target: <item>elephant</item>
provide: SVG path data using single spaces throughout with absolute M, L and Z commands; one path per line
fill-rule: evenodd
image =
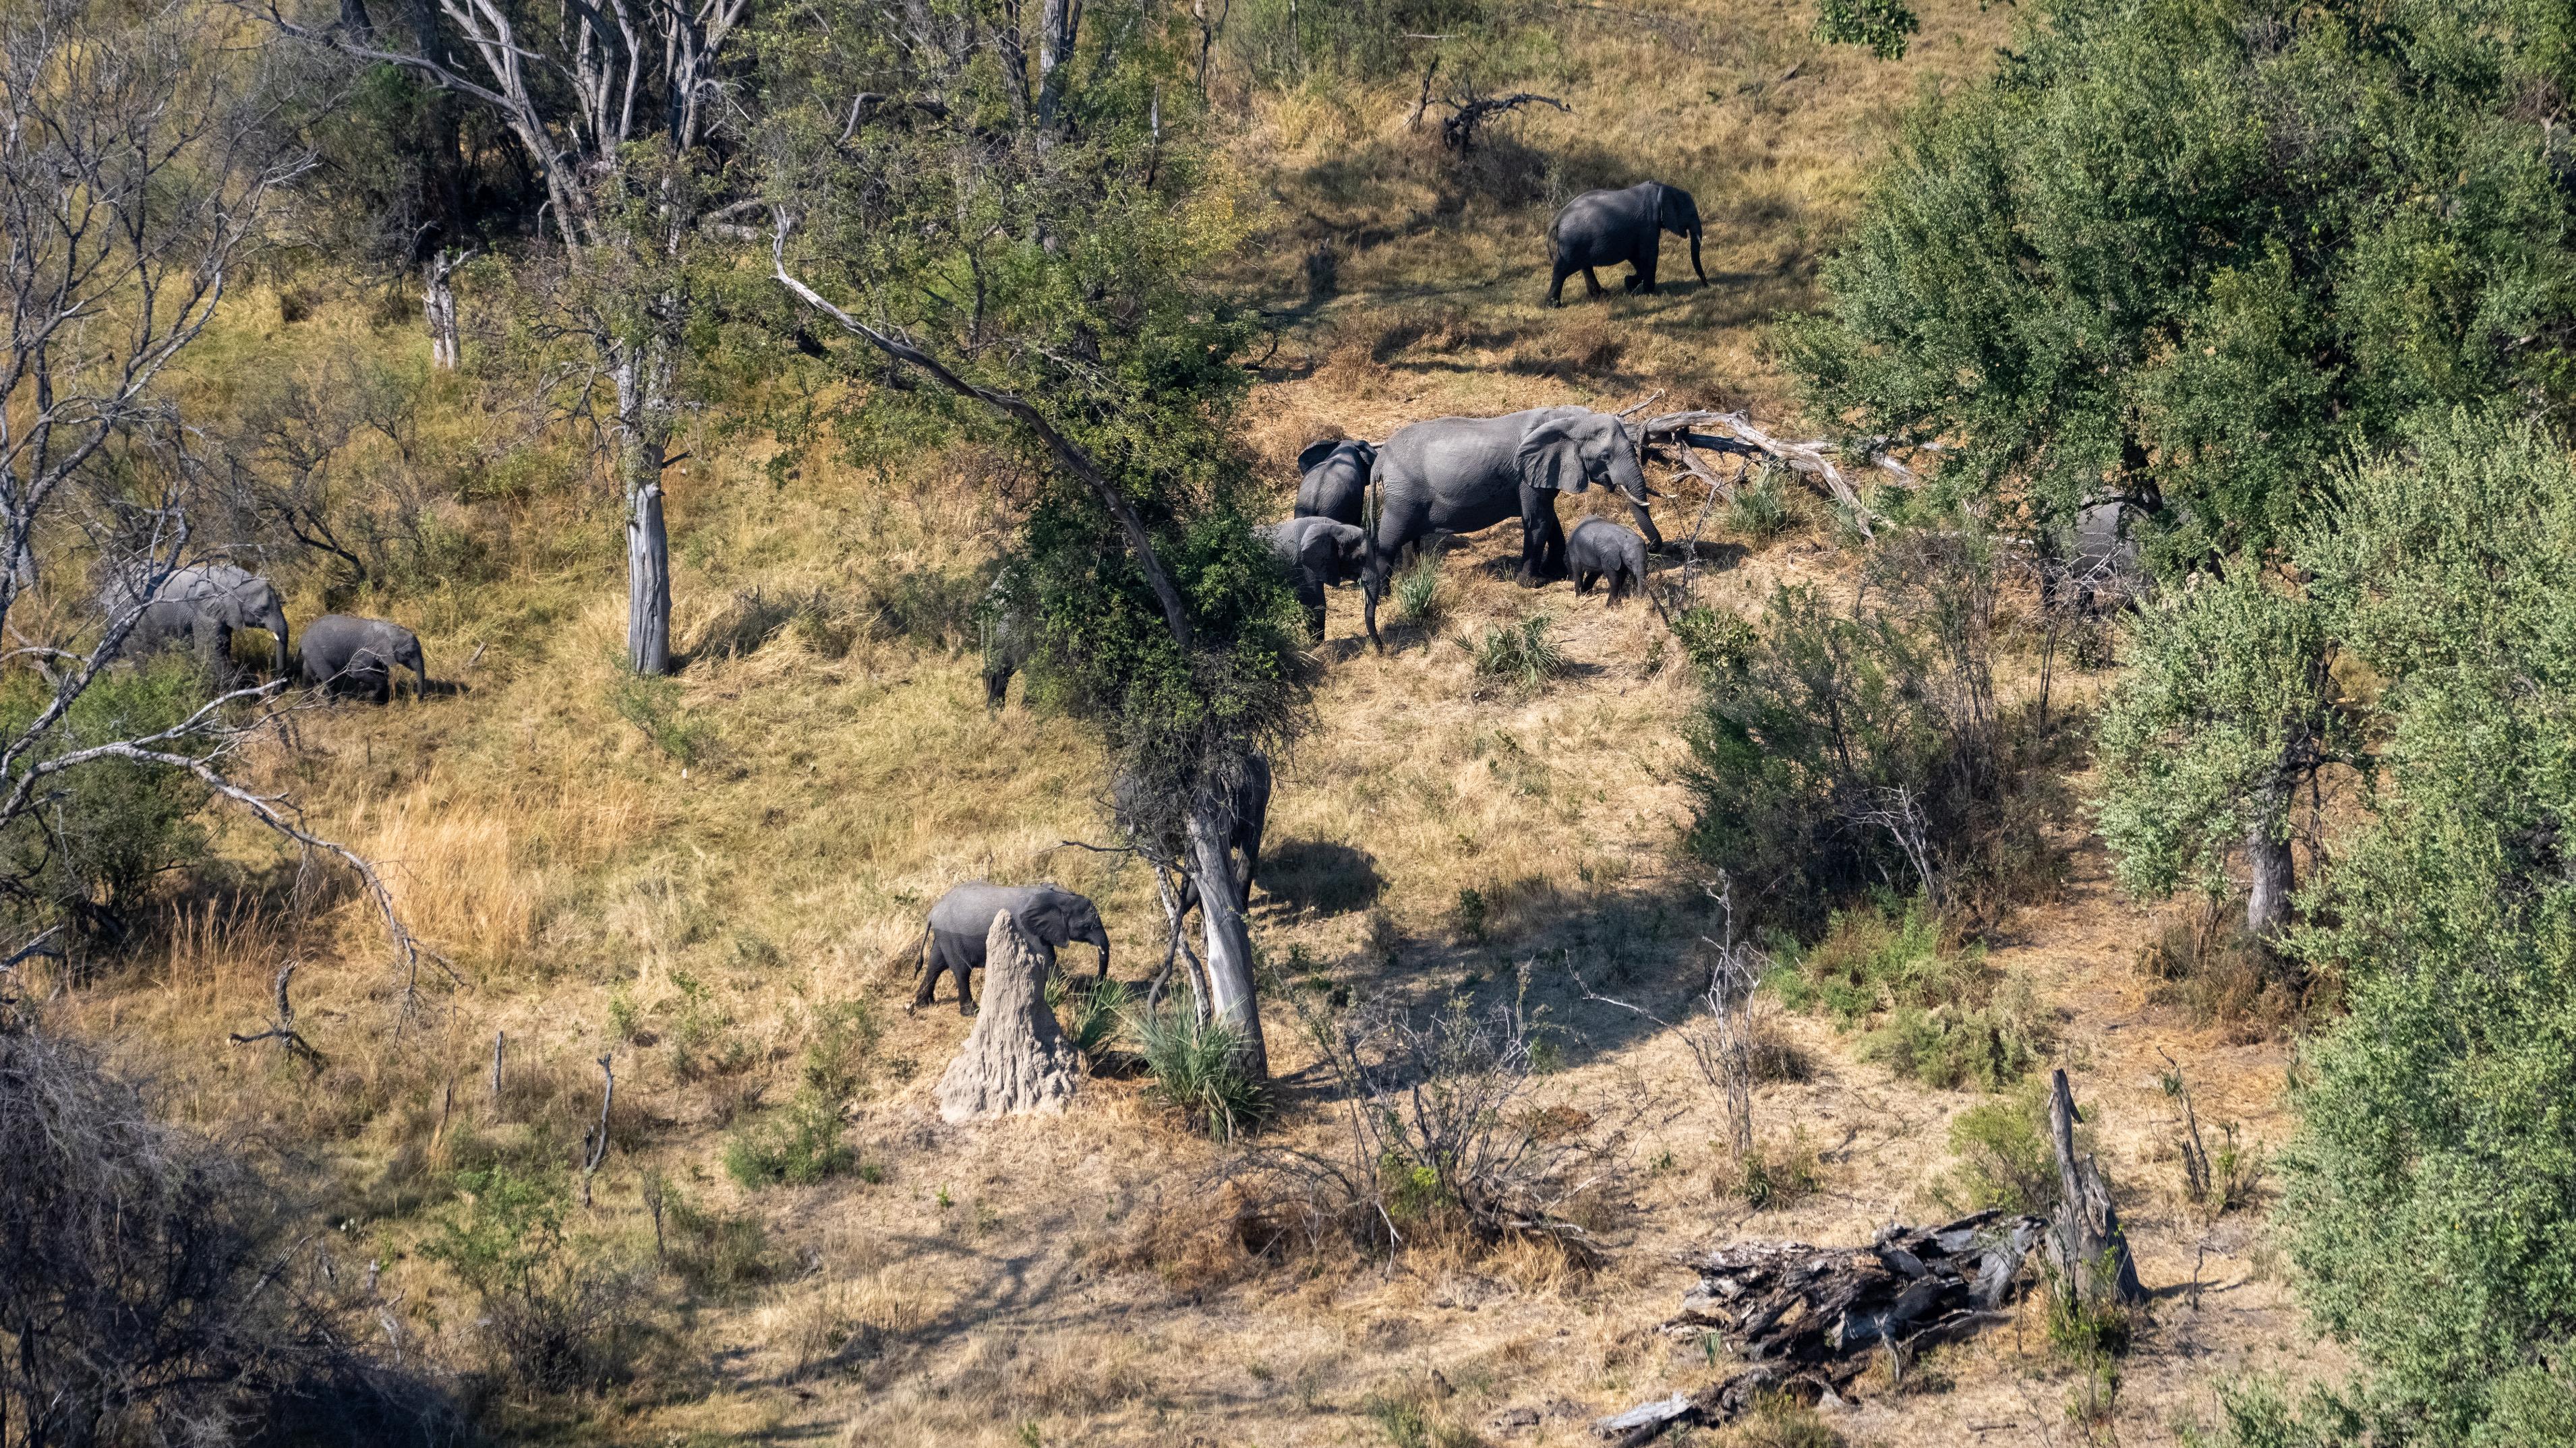
M 1021 931 L 1038 945 L 1047 969 L 1056 968 L 1055 949 L 1078 941 L 1098 948 L 1098 976 L 1105 978 L 1110 966 L 1110 944 L 1101 916 L 1092 900 L 1046 881 L 1030 886 L 1005 886 L 979 882 L 956 886 L 932 904 L 915 966 L 923 976 L 913 1002 L 916 1007 L 930 1004 L 941 973 L 954 971 L 960 1015 L 974 1010 L 969 971 L 985 966 L 986 939 L 995 913 L 1007 911 Z
M 1518 515 L 1523 531 L 1521 583 L 1531 587 L 1565 573 L 1565 538 L 1554 509 L 1558 491 L 1581 492 L 1598 482 L 1623 493 L 1651 548 L 1663 545 L 1648 509 L 1649 488 L 1626 430 L 1617 417 L 1570 405 L 1481 418 L 1446 417 L 1413 424 L 1395 432 L 1379 452 L 1373 479 L 1381 494 L 1363 581 L 1367 633 L 1373 645 L 1383 649 L 1375 624 L 1376 607 L 1400 551 L 1438 531 L 1472 533 Z
M 1256 529 L 1290 566 L 1295 592 L 1307 615 L 1310 636 L 1320 641 L 1326 629 L 1326 587 L 1360 578 L 1368 557 L 1368 535 L 1359 527 L 1322 516 L 1302 516 Z
M 1293 514 L 1294 518 L 1319 517 L 1358 527 L 1364 523 L 1366 491 L 1378 451 L 1376 445 L 1356 439 L 1326 440 L 1315 442 L 1299 454 L 1297 461 L 1302 475 Z
M 1596 583 L 1606 576 L 1609 583 L 1608 601 L 1615 606 L 1632 590 L 1643 592 L 1646 575 L 1646 550 L 1643 542 L 1634 532 L 1600 517 L 1582 519 L 1567 537 L 1567 559 L 1578 596 L 1589 594 Z
M 1627 291 L 1652 293 L 1656 288 L 1661 236 L 1665 231 L 1688 238 L 1693 269 L 1703 284 L 1708 280 L 1701 265 L 1702 222 L 1692 196 L 1681 189 L 1650 180 L 1622 190 L 1588 192 L 1573 199 L 1557 215 L 1548 231 L 1554 259 L 1548 297 L 1551 306 L 1559 304 L 1565 278 L 1581 270 L 1590 296 L 1599 296 L 1603 290 L 1592 268 L 1626 261 L 1633 269 L 1624 284 Z
M 416 696 L 426 693 L 427 681 L 423 648 L 413 631 L 388 621 L 335 614 L 313 620 L 304 630 L 299 647 L 303 683 L 330 692 L 349 690 L 366 693 L 380 703 L 389 701 L 398 687 L 398 669 L 412 669 L 416 678 Z
M 213 563 L 182 568 L 169 573 L 146 602 L 126 642 L 136 653 L 189 640 L 216 671 L 228 675 L 232 632 L 244 628 L 267 628 L 275 642 L 275 671 L 282 677 L 289 671 L 289 633 L 282 600 L 269 581 L 231 564 Z M 130 590 L 111 587 L 108 603 L 113 611 L 130 605 Z

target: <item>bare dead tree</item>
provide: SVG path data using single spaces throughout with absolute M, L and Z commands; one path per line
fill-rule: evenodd
M 1844 509 L 1862 535 L 1871 537 L 1874 519 L 1834 456 L 1843 450 L 1829 441 L 1785 441 L 1752 422 L 1745 413 L 1699 409 L 1662 414 L 1645 422 L 1636 432 L 1648 456 L 1666 455 L 1685 471 L 1700 475 L 1691 448 L 1765 458 L 1781 463 L 1814 482 Z M 1864 449 L 1866 463 L 1905 481 L 1912 481 L 1915 473 L 1899 460 L 1876 449 Z
M 477 248 L 440 247 L 423 266 L 423 300 L 425 321 L 432 340 L 432 365 L 435 370 L 453 371 L 461 361 L 458 314 L 453 283 L 454 273 L 477 253 Z
M 1719 910 L 1719 935 L 1699 937 L 1712 952 L 1710 974 L 1698 998 L 1699 1013 L 1684 1023 L 1674 1024 L 1634 1003 L 1594 992 L 1578 973 L 1573 976 L 1582 998 L 1630 1012 L 1679 1036 L 1691 1052 L 1696 1070 L 1717 1100 L 1728 1126 L 1729 1146 L 1739 1161 L 1749 1158 L 1755 1148 L 1751 1093 L 1761 1076 L 1759 1041 L 1752 1013 L 1753 993 L 1770 961 L 1761 951 L 1737 938 L 1730 884 L 1723 878 L 1703 883 L 1703 893 Z
M 323 1056 L 299 1032 L 290 992 L 292 978 L 299 962 L 290 958 L 280 968 L 273 981 L 274 1017 L 268 1028 L 255 1034 L 232 1033 L 229 1038 L 234 1045 L 248 1045 L 267 1040 L 275 1040 L 288 1055 L 318 1074 L 325 1064 Z
M 595 1059 L 603 1074 L 603 1093 L 601 1110 L 582 1169 L 582 1197 L 585 1208 L 591 1205 L 591 1181 L 604 1161 L 609 1142 L 610 1113 L 613 1103 L 615 1084 L 611 1053 Z

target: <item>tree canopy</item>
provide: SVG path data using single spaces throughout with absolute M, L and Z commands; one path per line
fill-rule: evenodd
M 2024 26 L 1990 82 L 1923 107 L 1873 187 L 1850 247 L 1827 265 L 1828 308 L 1785 327 L 1784 347 L 1814 409 L 1866 437 L 1947 443 L 1946 485 L 2021 502 L 2039 525 L 2064 524 L 2085 504 L 2122 499 L 2142 515 L 2156 555 L 2172 564 L 2271 544 L 2347 445 L 2384 441 L 2421 412 L 2502 397 L 2537 417 L 2563 419 L 2570 399 L 2576 277 L 2565 242 L 2576 210 L 2575 163 L 2557 111 L 2576 84 L 2576 16 L 2541 0 L 2050 0 Z

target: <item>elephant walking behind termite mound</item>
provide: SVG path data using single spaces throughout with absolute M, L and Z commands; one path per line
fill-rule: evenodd
M 193 644 L 218 675 L 230 675 L 231 635 L 241 628 L 264 628 L 273 635 L 275 672 L 282 677 L 289 670 L 289 632 L 281 597 L 267 580 L 231 564 L 211 563 L 175 570 L 163 580 L 143 607 L 125 646 L 131 654 L 186 642 Z M 113 613 L 132 606 L 132 584 L 110 586 L 106 602 Z
M 1448 417 L 1417 423 L 1397 431 L 1379 451 L 1374 480 L 1381 494 L 1363 581 L 1367 635 L 1382 649 L 1375 623 L 1376 607 L 1399 552 L 1438 531 L 1472 533 L 1518 516 L 1523 528 L 1521 583 L 1529 587 L 1566 574 L 1565 537 L 1554 508 L 1558 492 L 1582 492 L 1595 483 L 1613 487 L 1625 497 L 1651 548 L 1663 545 L 1647 507 L 1652 496 L 1626 430 L 1616 417 L 1577 406 L 1558 406 L 1486 418 Z
M 1625 262 L 1634 269 L 1623 285 L 1627 291 L 1652 293 L 1656 288 L 1662 234 L 1667 232 L 1687 237 L 1693 270 L 1703 284 L 1707 281 L 1701 262 L 1702 222 L 1692 196 L 1682 189 L 1651 180 L 1622 190 L 1588 192 L 1573 199 L 1558 213 L 1549 231 L 1553 262 L 1548 301 L 1558 305 L 1565 278 L 1580 270 L 1592 297 L 1603 291 L 1593 268 Z
M 1307 616 L 1310 637 L 1320 640 L 1325 632 L 1327 587 L 1360 578 L 1368 558 L 1368 536 L 1360 527 L 1319 516 L 1305 516 L 1267 525 L 1256 530 L 1289 566 L 1293 589 Z
M 975 1006 L 968 973 L 984 966 L 987 936 L 995 913 L 1008 912 L 1023 934 L 1038 945 L 1049 968 L 1055 967 L 1055 949 L 1077 941 L 1095 946 L 1098 952 L 1098 975 L 1105 978 L 1110 966 L 1109 940 L 1099 911 L 1091 899 L 1048 882 L 1029 886 L 1005 886 L 979 882 L 956 886 L 931 907 L 916 963 L 922 977 L 912 1004 L 929 1005 L 942 972 L 954 972 L 960 1014 L 971 1013 Z
M 1374 444 L 1354 439 L 1316 441 L 1298 456 L 1301 481 L 1292 516 L 1319 517 L 1354 526 L 1363 524 L 1366 492 L 1378 451 Z
M 387 703 L 398 686 L 398 670 L 411 669 L 416 680 L 416 695 L 426 695 L 427 681 L 422 645 L 411 630 L 385 620 L 334 614 L 315 619 L 307 626 L 299 642 L 302 682 L 327 692 L 360 694 Z
M 1615 605 L 1632 592 L 1645 591 L 1647 556 L 1644 543 L 1634 532 L 1599 517 L 1583 519 L 1569 535 L 1567 546 L 1567 560 L 1578 595 L 1588 595 L 1596 584 L 1606 578 L 1609 585 L 1608 601 Z

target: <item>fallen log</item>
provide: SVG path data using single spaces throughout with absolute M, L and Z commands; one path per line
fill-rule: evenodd
M 1745 413 L 1695 409 L 1657 415 L 1636 426 L 1638 441 L 1644 454 L 1715 483 L 1691 449 L 1697 448 L 1774 460 L 1817 482 L 1826 493 L 1844 507 L 1864 536 L 1870 536 L 1875 519 L 1833 456 L 1845 450 L 1830 441 L 1791 441 L 1778 438 L 1752 422 Z M 1917 481 L 1913 469 L 1873 447 L 1865 453 L 1865 461 L 1905 483 Z
M 1674 1394 L 1595 1422 L 1597 1435 L 1622 1444 L 1642 1444 L 1677 1424 L 1722 1425 L 1747 1410 L 1758 1395 L 1784 1393 L 1811 1404 L 1844 1393 L 1875 1357 L 1886 1355 L 1900 1376 L 1916 1350 L 2008 1319 L 2000 1310 L 2024 1285 L 2029 1257 L 2048 1243 L 2049 1220 L 1989 1210 L 1934 1227 L 1888 1226 L 1867 1246 L 1835 1248 L 1785 1241 L 1753 1241 L 1721 1248 L 1693 1262 L 1700 1279 L 1662 1330 L 1677 1334 L 1713 1333 L 1750 1367 L 1695 1395 Z

